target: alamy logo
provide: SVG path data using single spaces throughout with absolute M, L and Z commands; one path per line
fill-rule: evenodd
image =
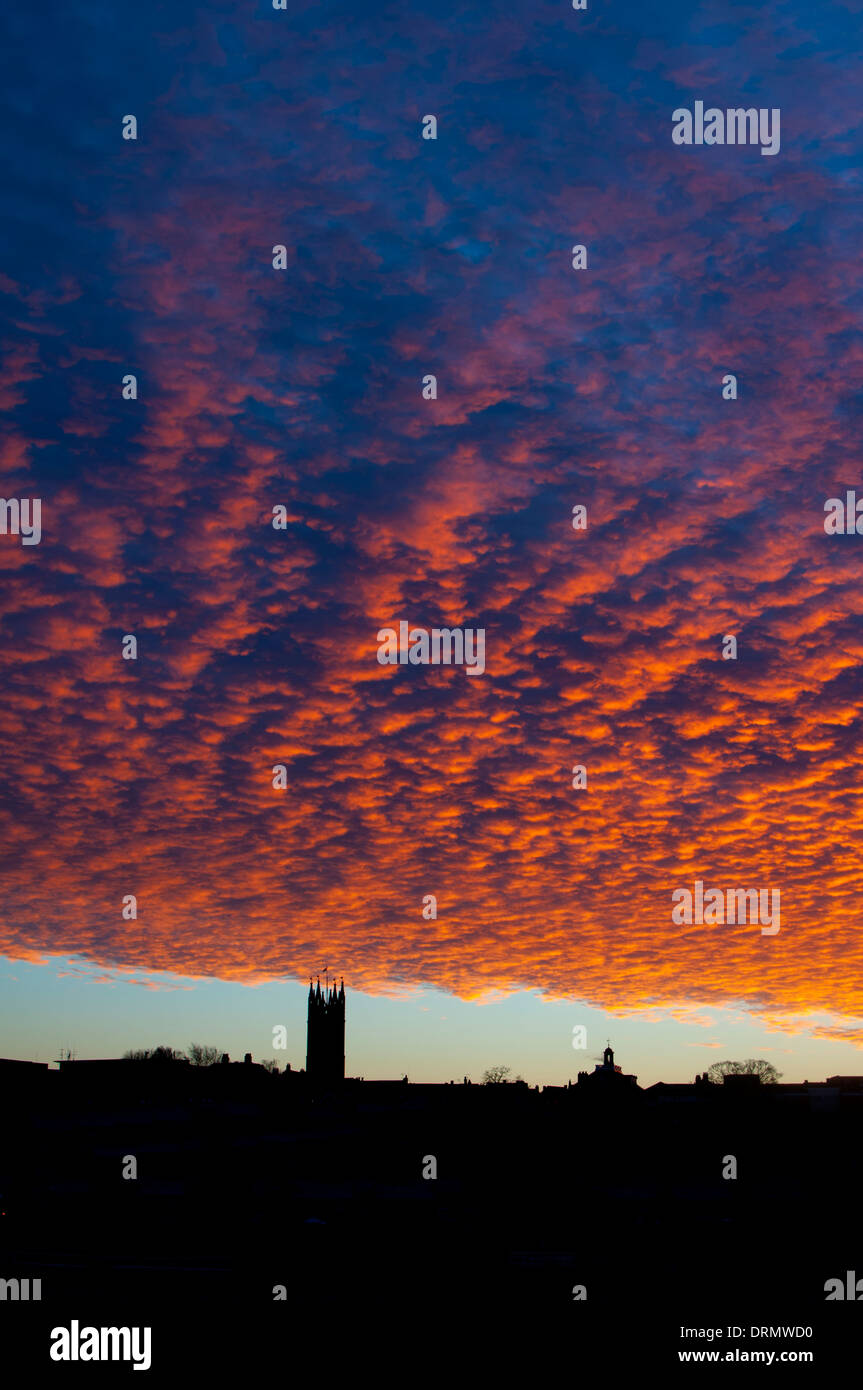
M 0 534 L 21 535 L 23 545 L 38 545 L 41 540 L 41 499 L 10 499 L 0 498 Z
M 696 879 L 694 896 L 688 889 L 676 889 L 672 894 L 672 921 L 675 925 L 692 924 L 705 925 L 744 924 L 748 921 L 762 924 L 762 935 L 776 935 L 780 929 L 780 889 L 728 889 L 726 893 L 719 889 L 708 889 L 705 894 L 703 881 Z M 771 896 L 771 912 L 768 914 L 768 892 Z
M 825 1281 L 824 1289 L 826 1297 L 824 1301 L 863 1301 L 863 1278 L 857 1279 L 856 1272 L 848 1270 L 846 1274 L 846 1281 L 844 1287 L 840 1278 L 832 1278 Z
M 70 1328 L 56 1327 L 51 1332 L 50 1358 L 56 1361 L 134 1361 L 133 1370 L 149 1370 L 151 1363 L 151 1328 L 106 1327 L 98 1328 L 89 1326 L 79 1329 L 78 1320 L 72 1320 Z
M 392 628 L 381 629 L 377 635 L 378 648 L 377 659 L 381 665 L 390 664 L 457 664 L 466 666 L 468 675 L 481 674 L 485 671 L 485 629 L 435 629 L 410 628 L 408 621 L 400 621 L 398 633 Z
M 677 108 L 672 115 L 672 139 L 677 145 L 725 144 L 732 145 L 761 143 L 761 155 L 775 155 L 780 150 L 780 108 L 731 108 L 724 110 L 713 107 L 704 110 L 704 101 L 697 100 L 694 104 L 694 115 L 686 108 Z
M 824 504 L 824 511 L 829 513 L 824 519 L 824 530 L 827 535 L 858 534 L 863 536 L 863 496 L 858 500 L 855 490 L 847 490 L 844 501 L 840 498 L 830 498 Z
M 31 1282 L 28 1278 L 22 1279 L 12 1278 L 8 1279 L 0 1278 L 0 1300 L 25 1301 L 41 1301 L 41 1279 L 35 1279 Z

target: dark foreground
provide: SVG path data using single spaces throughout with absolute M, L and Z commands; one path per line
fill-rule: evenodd
M 51 1330 L 65 1324 L 152 1327 L 152 1363 L 147 1382 L 289 1373 L 301 1355 L 350 1357 L 352 1368 L 377 1369 L 385 1383 L 421 1378 L 432 1366 L 490 1364 L 519 1353 L 616 1376 L 624 1371 L 702 1373 L 678 1362 L 678 1351 L 774 1354 L 763 1375 L 791 1369 L 821 1382 L 858 1364 L 863 1301 L 826 1301 L 825 1281 L 863 1278 L 863 1235 L 859 1203 L 863 1098 L 849 1097 L 831 1110 L 781 1101 L 763 1091 L 734 1097 L 717 1089 L 697 1104 L 656 1104 L 641 1095 L 612 1100 L 564 1093 L 550 1098 L 517 1088 L 361 1086 L 318 1095 L 299 1085 L 199 1078 L 98 1094 L 64 1083 L 6 1095 L 7 1138 L 0 1161 L 0 1278 L 41 1280 L 41 1302 L 0 1300 L 1 1372 L 20 1362 L 14 1381 L 79 1379 L 115 1384 L 133 1374 L 131 1363 L 55 1363 L 49 1357 Z M 812 1363 L 778 1362 L 782 1353 L 813 1353 Z M 722 1337 L 681 1336 L 681 1328 L 722 1330 Z M 737 1158 L 737 1179 L 721 1177 L 729 1155 Z M 122 1178 L 129 1155 L 137 1160 L 137 1179 Z M 434 1156 L 438 1177 L 422 1177 Z

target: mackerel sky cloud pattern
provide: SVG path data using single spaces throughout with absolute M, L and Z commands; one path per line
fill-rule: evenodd
M 164 3 L 122 13 L 105 3 L 51 17 L 21 11 L 9 20 L 1 98 L 19 137 L 7 154 L 2 346 L 2 495 L 44 499 L 40 546 L 2 536 L 2 949 L 12 956 L 79 955 L 98 965 L 248 980 L 301 975 L 329 959 L 357 989 L 432 984 L 470 998 L 498 988 L 539 987 L 616 1011 L 723 1002 L 765 1015 L 862 1014 L 857 858 L 861 835 L 862 538 L 825 536 L 823 502 L 861 485 L 860 4 L 688 6 L 517 4 L 501 7 L 294 5 L 286 12 L 233 0 L 184 14 Z M 376 632 L 399 621 L 486 628 L 486 671 L 378 665 Z M 674 147 L 670 113 L 695 101 L 782 109 L 782 149 Z M 694 883 L 782 890 L 782 929 L 673 927 L 670 893 Z M 138 661 L 120 660 L 122 634 L 137 634 Z M 588 532 L 571 530 L 573 504 L 588 506 Z M 721 400 L 724 373 L 738 375 L 739 400 Z M 723 634 L 737 634 L 739 660 L 721 660 Z M 120 919 L 125 893 L 139 896 L 138 921 Z M 138 375 L 139 400 L 120 399 L 125 373 Z M 419 138 L 426 112 L 440 121 L 436 143 Z M 138 116 L 138 142 L 120 139 L 126 112 Z M 571 270 L 573 244 L 588 246 L 588 270 Z M 425 893 L 438 895 L 438 921 L 421 919 Z M 589 790 L 572 790 L 573 765 L 588 766 Z M 439 399 L 421 399 L 425 374 L 437 375 Z M 274 764 L 287 765 L 288 790 L 272 789 Z M 287 270 L 271 268 L 275 244 L 288 247 Z M 271 528 L 274 505 L 287 507 L 288 530 Z

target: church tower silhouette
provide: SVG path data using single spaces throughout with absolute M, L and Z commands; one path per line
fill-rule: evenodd
M 335 984 L 321 992 L 319 977 L 314 989 L 311 979 L 308 999 L 306 1073 L 311 1080 L 324 1085 L 336 1084 L 345 1078 L 345 996 L 343 980 L 337 992 Z

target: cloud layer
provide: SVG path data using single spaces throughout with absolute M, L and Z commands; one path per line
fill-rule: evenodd
M 13 241 L 3 280 L 3 495 L 43 497 L 43 543 L 34 548 L 2 535 L 2 949 L 13 956 L 80 955 L 98 964 L 249 980 L 336 967 L 355 988 L 430 983 L 470 997 L 494 988 L 539 987 L 613 1009 L 729 1003 L 762 1013 L 859 1015 L 862 955 L 856 862 L 861 836 L 862 538 L 825 536 L 823 502 L 856 486 L 861 494 L 859 64 L 853 57 L 859 5 L 691 8 L 591 7 L 519 3 L 501 10 L 305 6 L 285 12 L 216 3 L 184 23 L 165 5 L 134 21 L 63 16 L 45 52 L 39 15 L 14 20 L 34 67 L 6 72 L 5 116 L 19 130 L 7 182 Z M 782 152 L 672 145 L 671 111 L 696 100 L 782 109 Z M 780 888 L 783 930 L 672 926 L 670 893 L 699 877 L 710 886 Z M 398 623 L 486 628 L 486 671 L 378 666 L 376 632 Z M 120 139 L 125 113 L 138 116 L 138 142 Z M 123 401 L 120 380 L 136 373 L 140 399 Z M 419 138 L 425 114 L 438 116 L 438 141 Z M 125 633 L 137 635 L 138 661 L 120 659 Z M 571 269 L 573 244 L 588 246 L 588 270 Z M 739 400 L 721 399 L 725 373 L 738 376 Z M 738 637 L 738 661 L 720 658 L 726 633 Z M 571 529 L 576 503 L 588 506 L 588 531 Z M 588 767 L 588 790 L 572 790 L 573 765 Z M 138 920 L 121 920 L 127 893 L 138 896 Z M 273 765 L 288 767 L 288 790 L 273 790 Z M 438 921 L 421 917 L 427 893 L 438 896 Z M 422 399 L 425 374 L 437 376 L 438 400 Z M 272 529 L 273 506 L 287 507 L 288 529 Z M 272 269 L 274 245 L 287 247 L 287 270 Z

